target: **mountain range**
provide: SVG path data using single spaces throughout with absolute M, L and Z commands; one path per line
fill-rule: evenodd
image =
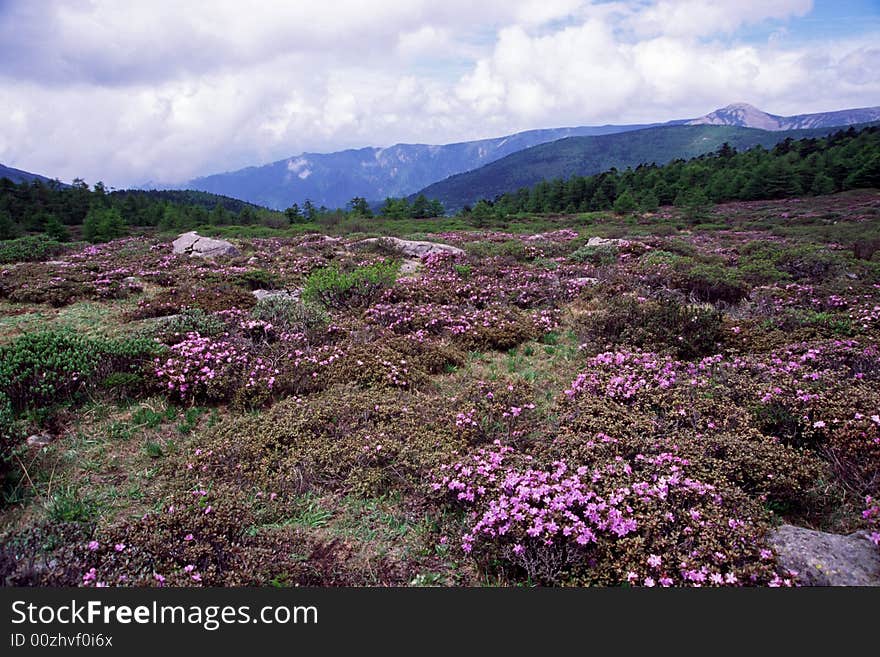
M 408 196 L 424 189 L 426 194 L 438 193 L 432 185 L 451 176 L 475 170 L 525 149 L 573 137 L 601 137 L 651 129 L 679 126 L 732 126 L 769 131 L 843 126 L 880 120 L 880 107 L 863 108 L 785 117 L 769 114 L 745 103 L 735 103 L 698 118 L 649 124 L 587 126 L 527 131 L 496 138 L 442 145 L 398 144 L 387 148 L 369 147 L 325 154 L 303 153 L 268 164 L 194 179 L 177 187 L 205 191 L 235 197 L 272 208 L 282 209 L 309 199 L 316 205 L 341 208 L 356 195 L 377 202 L 389 196 Z M 640 152 L 649 161 L 661 162 L 707 152 L 712 139 L 707 137 L 705 149 L 690 148 L 683 152 L 667 151 L 668 157 Z M 637 165 L 641 162 L 628 158 L 615 166 Z M 594 141 L 575 142 L 580 147 L 589 148 Z M 580 170 L 567 173 L 594 173 L 600 169 Z M 558 171 L 543 177 L 566 173 Z M 766 143 L 776 143 L 768 136 Z
M 828 133 L 834 128 L 880 120 L 880 106 L 791 116 L 772 115 L 745 103 L 735 103 L 697 118 L 675 120 L 663 123 L 569 127 L 526 131 L 501 137 L 441 145 L 399 144 L 385 148 L 371 147 L 328 153 L 303 153 L 271 163 L 197 178 L 180 185 L 165 185 L 158 188 L 208 192 L 279 210 L 310 199 L 316 206 L 343 207 L 354 197 L 362 197 L 375 204 L 387 197 L 414 196 L 419 193 L 441 200 L 449 210 L 550 178 L 592 174 L 612 167 L 623 168 L 649 162 L 661 164 L 677 158 L 687 158 L 713 151 L 725 141 L 740 149 L 760 144 L 768 147 L 790 136 L 794 138 Z M 19 182 L 38 180 L 49 183 L 49 177 L 0 165 L 0 176 Z
M 317 206 L 342 207 L 355 196 L 373 200 L 406 196 L 436 181 L 461 172 L 471 170 L 528 147 L 572 136 L 612 134 L 645 126 L 623 126 L 605 125 L 527 131 L 503 137 L 442 145 L 398 144 L 386 148 L 368 147 L 325 154 L 317 153 L 304 153 L 268 164 L 194 179 L 179 187 L 233 196 L 275 209 L 282 209 L 309 199 Z

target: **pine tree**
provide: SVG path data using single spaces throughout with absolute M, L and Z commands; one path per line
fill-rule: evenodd
M 636 209 L 636 202 L 629 190 L 624 190 L 616 199 L 613 205 L 614 212 L 619 215 L 631 213 Z
M 60 221 L 55 215 L 49 215 L 44 225 L 44 232 L 51 238 L 60 242 L 66 242 L 70 240 L 70 232 Z
M 300 211 L 300 209 L 297 203 L 294 203 L 284 211 L 285 215 L 288 219 L 291 224 L 296 224 L 301 223 L 304 219 Z
M 19 226 L 13 221 L 9 213 L 5 210 L 0 210 L 0 240 L 5 240 L 12 239 L 18 236 L 20 232 Z
M 652 188 L 649 188 L 642 193 L 639 199 L 639 209 L 643 212 L 655 212 L 659 207 L 659 201 Z
M 850 189 L 867 188 L 875 188 L 880 187 L 880 153 L 876 153 L 871 157 L 865 163 L 847 177 L 844 182 L 845 186 Z
M 365 198 L 361 197 L 353 197 L 348 204 L 348 209 L 351 214 L 357 217 L 368 218 L 373 217 L 372 212 Z
M 411 209 L 408 202 L 405 198 L 401 198 L 387 197 L 380 211 L 380 216 L 396 219 L 405 219 L 411 217 Z
M 307 222 L 311 223 L 316 221 L 318 216 L 318 212 L 312 202 L 308 199 L 306 199 L 303 205 L 303 214 L 307 221 Z
M 470 212 L 470 216 L 472 223 L 477 227 L 482 229 L 494 215 L 493 207 L 486 200 L 480 200 Z
M 813 180 L 810 189 L 810 193 L 813 195 L 825 195 L 835 193 L 835 186 L 833 180 L 827 175 L 821 171 L 816 174 Z
M 414 200 L 410 212 L 410 216 L 413 218 L 426 218 L 430 216 L 430 209 L 428 200 L 424 194 L 419 194 Z

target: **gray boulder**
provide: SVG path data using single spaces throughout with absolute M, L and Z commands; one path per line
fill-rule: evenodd
M 35 434 L 27 437 L 26 443 L 28 447 L 34 447 L 41 448 L 48 445 L 52 442 L 52 436 L 45 434 Z
M 285 290 L 267 290 L 259 289 L 252 292 L 258 302 L 265 299 L 283 298 L 282 299 L 298 300 L 301 294 L 300 290 L 295 290 L 291 291 Z
M 199 235 L 194 230 L 181 235 L 172 243 L 173 249 L 173 253 L 190 255 L 192 257 L 198 257 L 211 258 L 221 256 L 234 256 L 240 254 L 236 247 L 226 240 L 204 237 Z
M 618 246 L 627 244 L 627 240 L 609 238 L 595 237 L 590 237 L 586 245 L 586 246 L 591 247 Z
M 832 534 L 789 525 L 781 525 L 769 535 L 769 544 L 777 552 L 779 565 L 797 573 L 798 582 L 807 586 L 880 586 L 880 551 L 867 537 L 866 533 L 858 532 L 848 535 Z
M 370 238 L 359 241 L 356 245 L 366 246 L 380 243 L 381 242 L 409 257 L 420 258 L 425 255 L 444 252 L 454 255 L 464 255 L 464 251 L 457 247 L 445 244 L 427 241 L 405 240 L 394 237 L 383 237 L 381 238 Z

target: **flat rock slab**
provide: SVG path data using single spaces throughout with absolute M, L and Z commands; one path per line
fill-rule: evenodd
M 405 255 L 411 257 L 420 258 L 426 255 L 437 253 L 449 253 L 453 255 L 464 255 L 464 250 L 451 245 L 427 241 L 405 240 L 394 237 L 383 237 L 381 238 L 368 238 L 356 243 L 359 245 L 367 245 L 376 244 L 380 242 L 384 243 Z
M 591 237 L 585 246 L 592 247 L 619 246 L 628 244 L 627 240 L 617 239 L 613 238 Z
M 240 254 L 234 245 L 225 240 L 210 238 L 201 236 L 194 231 L 180 235 L 172 244 L 174 254 L 187 254 L 193 257 L 201 257 L 210 258 L 220 256 L 234 256 Z
M 811 586 L 880 586 L 880 550 L 869 540 L 864 532 L 858 532 L 848 535 L 832 534 L 783 524 L 770 534 L 769 543 L 778 554 L 778 561 L 783 568 L 798 572 L 797 578 L 802 585 Z
M 299 300 L 301 292 L 300 290 L 289 291 L 287 290 L 267 290 L 259 289 L 252 292 L 255 298 L 259 301 L 266 299 L 274 299 L 276 298 L 294 300 Z

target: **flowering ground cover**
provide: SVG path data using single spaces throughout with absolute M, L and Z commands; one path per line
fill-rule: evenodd
M 598 213 L 534 218 L 466 230 L 401 223 L 398 235 L 455 245 L 463 254 L 429 253 L 416 263 L 380 243 L 366 247 L 342 225 L 332 240 L 318 234 L 235 240 L 241 254 L 211 262 L 172 254 L 168 237 L 153 235 L 67 250 L 0 268 L 0 422 L 3 486 L 1 571 L 6 584 L 108 586 L 428 585 L 791 586 L 799 577 L 781 566 L 766 537 L 779 522 L 839 533 L 861 530 L 880 543 L 880 255 L 867 260 L 858 245 L 880 232 L 880 194 L 868 191 L 828 197 L 719 205 L 697 225 L 670 209 L 629 217 Z

